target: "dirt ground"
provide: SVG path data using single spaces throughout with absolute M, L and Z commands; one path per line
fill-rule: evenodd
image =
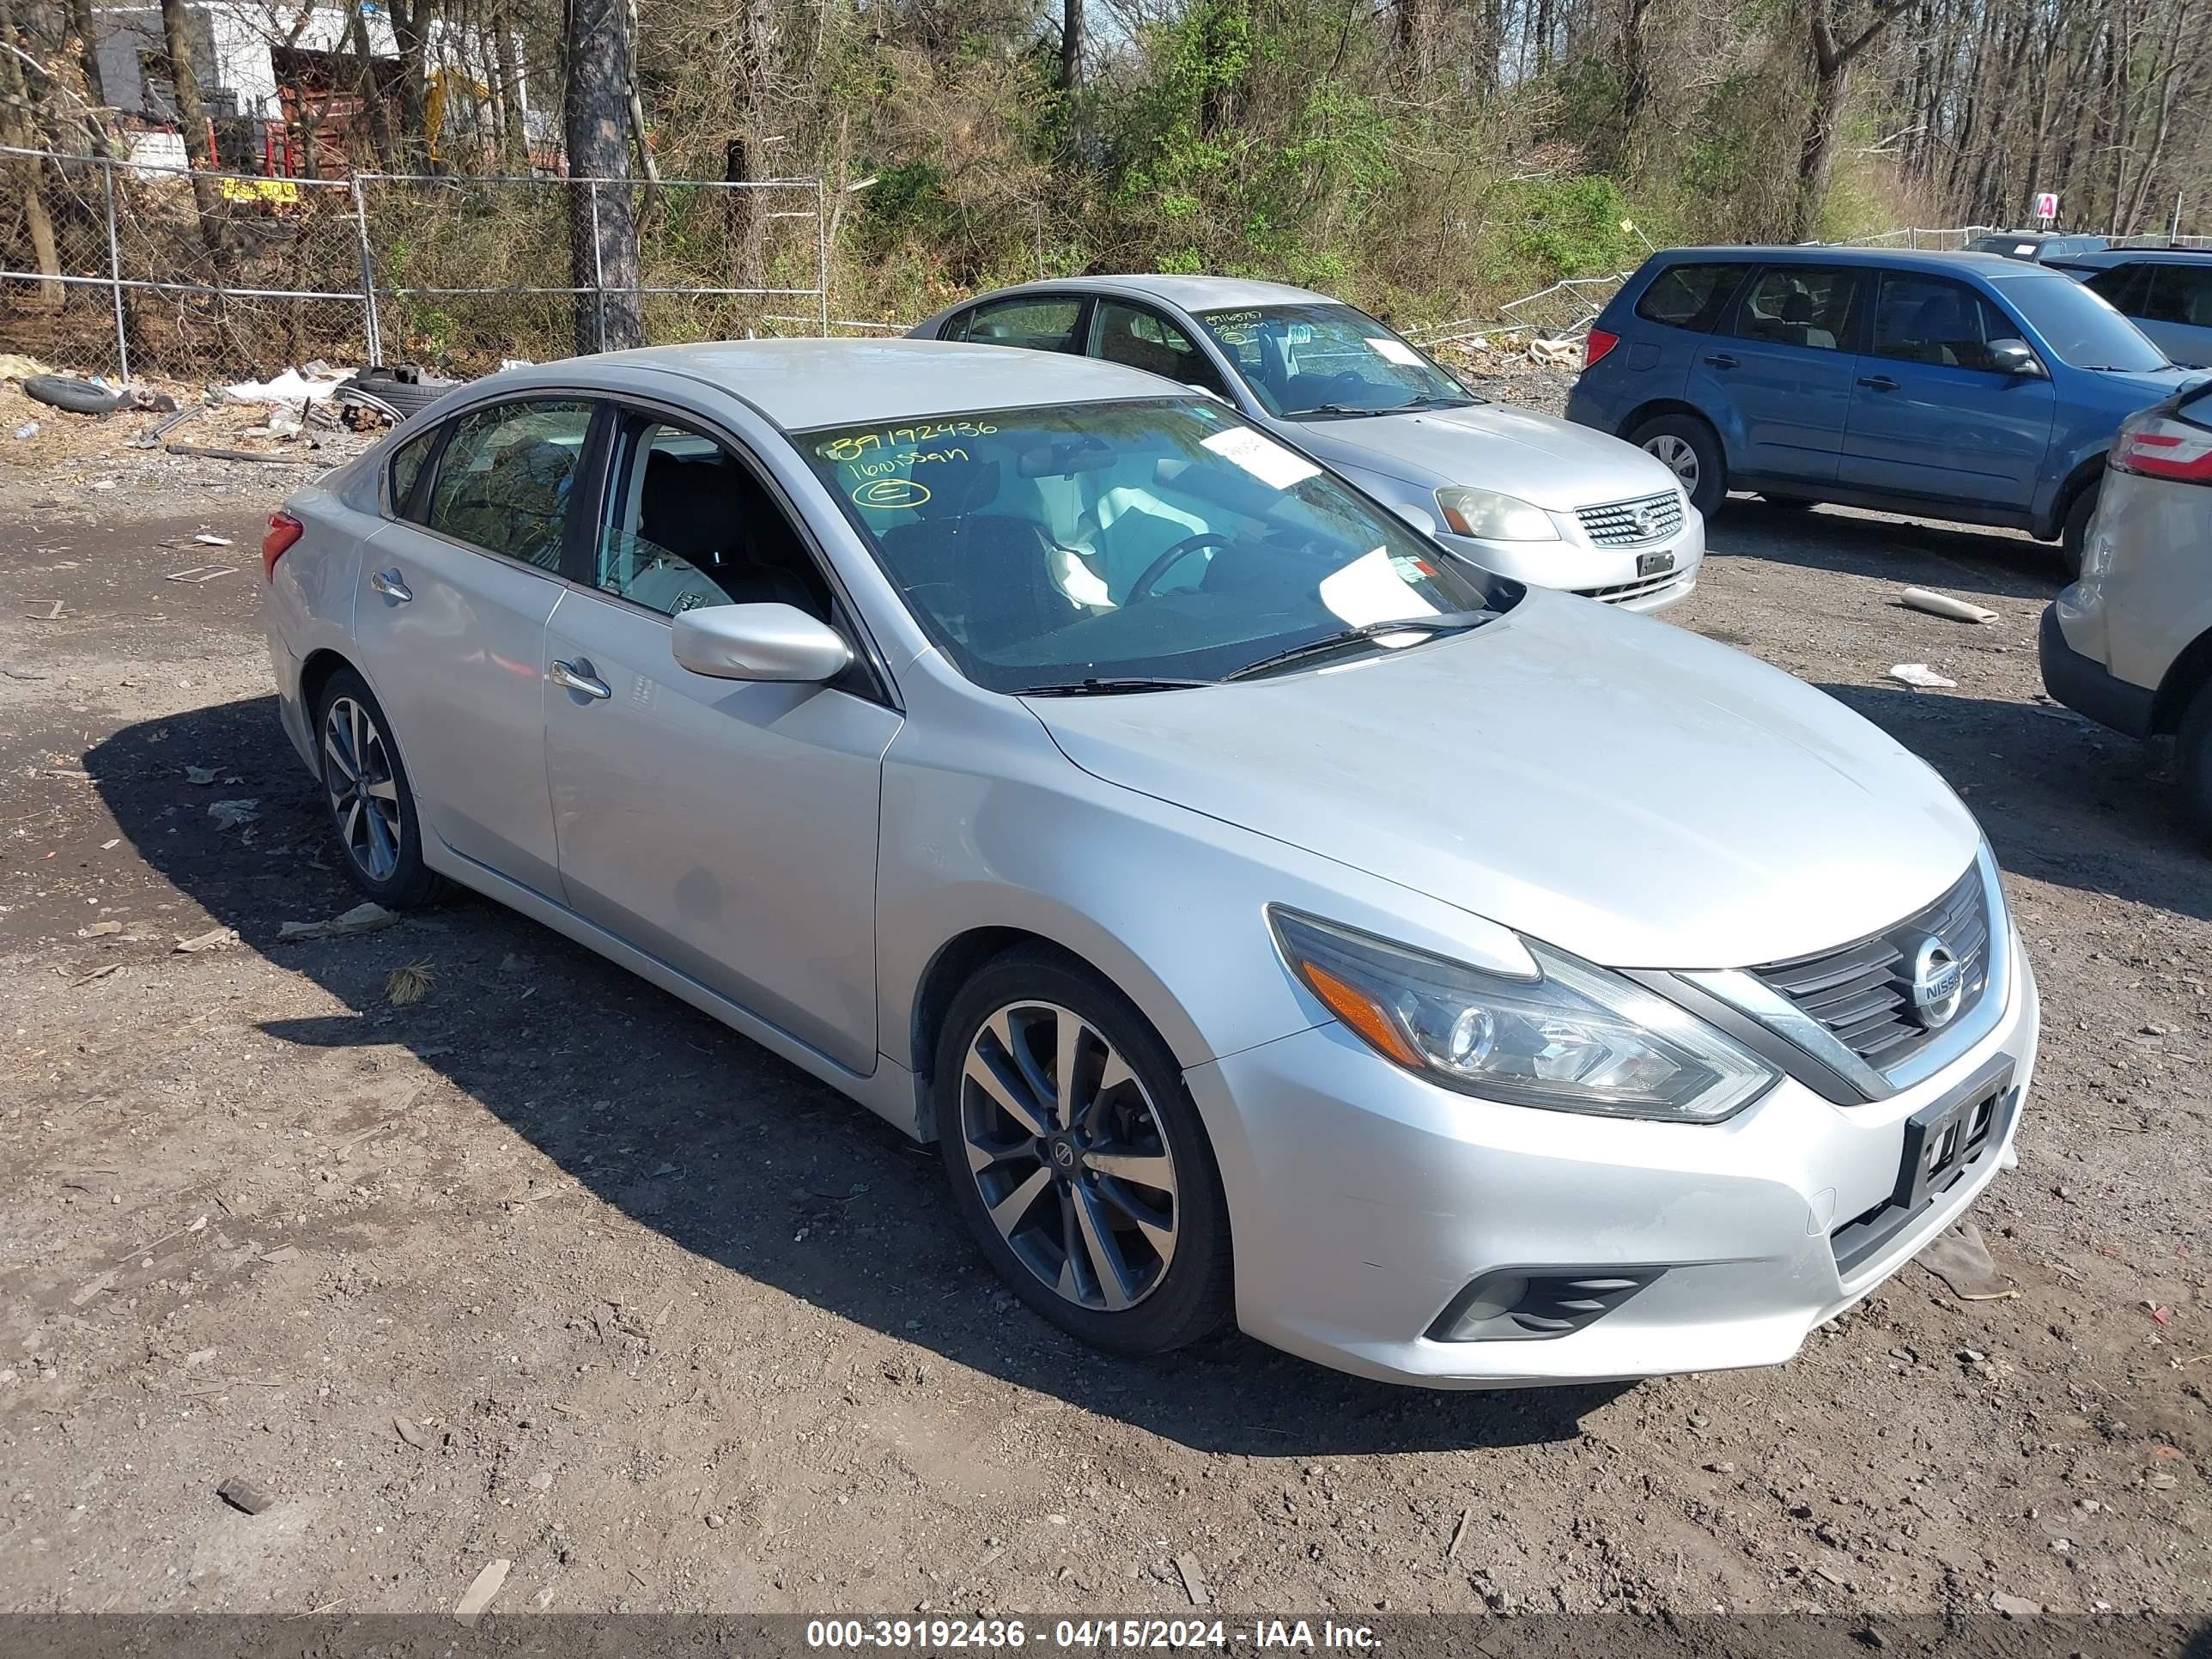
M 1967 1303 L 1915 1264 L 1783 1368 L 1568 1391 L 1431 1395 L 1357 1382 L 1234 1338 L 1155 1365 L 1118 1363 L 1071 1346 L 1002 1295 L 957 1230 L 933 1157 L 761 1050 L 528 921 L 468 902 L 356 939 L 280 945 L 277 929 L 352 905 L 307 779 L 277 731 L 256 610 L 260 523 L 302 469 L 195 462 L 113 447 L 0 461 L 0 1608 L 365 1612 L 450 1608 L 488 1561 L 512 1560 L 498 1610 L 1127 1611 L 1565 1609 L 1969 1614 L 2002 1595 L 2062 1615 L 2107 1609 L 2197 1624 L 2212 1612 L 2212 1178 L 2203 1072 L 2212 1042 L 2212 860 L 2177 827 L 2161 757 L 2041 701 L 2033 623 L 2057 584 L 2050 550 L 2015 536 L 1740 502 L 1714 525 L 1704 588 L 1674 617 L 1825 687 L 1922 754 L 1960 789 L 1992 836 L 2044 990 L 2045 1049 L 2020 1157 L 1975 1211 L 2015 1297 Z M 2002 620 L 1973 629 L 1898 608 L 1910 581 L 1979 599 Z M 1927 662 L 1959 686 L 1917 694 L 1885 678 L 1899 662 Z M 251 1516 L 216 1496 L 240 1479 L 274 1500 Z M 419 1001 L 393 1003 L 391 975 L 414 963 L 428 981 Z

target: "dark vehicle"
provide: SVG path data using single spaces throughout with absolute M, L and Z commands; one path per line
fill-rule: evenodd
M 2080 282 L 2058 270 L 1990 255 L 1808 247 L 1674 249 L 1654 256 L 1625 284 L 1590 331 L 1583 372 L 1567 404 L 1568 418 L 1628 438 L 1673 466 L 1698 508 L 1710 515 L 1729 489 L 1756 491 L 1780 506 L 1828 502 L 2023 529 L 2063 544 L 2068 568 L 2076 570 L 2111 441 L 2124 418 L 2174 393 L 2188 377 L 2143 333 Z
M 2100 235 L 2064 234 L 2043 232 L 1999 233 L 1978 238 L 1966 246 L 1967 252 L 1995 254 L 2032 263 L 2051 263 L 2103 250 L 2110 246 L 2108 239 Z
M 2212 251 L 2145 248 L 2110 250 L 2066 260 L 2057 267 L 2075 276 L 2131 320 L 2176 362 L 2196 367 L 2212 366 Z

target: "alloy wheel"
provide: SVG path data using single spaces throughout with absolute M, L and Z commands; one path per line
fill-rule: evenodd
M 370 712 L 353 697 L 342 696 L 333 700 L 325 713 L 323 732 L 326 788 L 332 813 L 349 856 L 374 882 L 389 881 L 399 866 L 404 833 L 396 777 L 385 738 Z
M 1127 1063 L 1097 1029 L 1063 1006 L 1022 1001 L 1000 1007 L 977 1029 L 964 1060 L 958 1115 L 967 1164 L 993 1225 L 1024 1267 L 1065 1300 L 1088 1309 L 1117 1313 L 1145 1300 L 1163 1281 L 1174 1258 L 1179 1216 L 1177 1171 L 1152 1099 Z
M 1686 491 L 1694 495 L 1698 483 L 1700 470 L 1696 450 L 1686 441 L 1672 434 L 1662 434 L 1649 440 L 1643 447 L 1674 473 Z

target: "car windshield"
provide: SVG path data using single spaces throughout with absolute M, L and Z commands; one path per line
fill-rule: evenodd
M 1462 406 L 1481 402 L 1428 357 L 1377 321 L 1348 305 L 1318 302 L 1216 310 L 1195 314 L 1198 320 L 1231 359 L 1264 407 L 1279 417 L 1302 418 L 1367 414 L 1415 407 Z
M 2166 355 L 2102 297 L 2062 273 L 2039 274 L 2005 280 L 2001 291 L 2062 362 L 2078 368 L 2142 372 L 2167 367 Z
M 1334 640 L 1348 653 L 1407 647 L 1511 605 L 1523 590 L 1445 553 L 1211 398 L 1013 409 L 811 432 L 794 439 L 934 642 L 971 681 L 1006 694 L 1138 691 L 1216 682 Z M 1411 619 L 1422 633 L 1370 635 L 1376 624 Z

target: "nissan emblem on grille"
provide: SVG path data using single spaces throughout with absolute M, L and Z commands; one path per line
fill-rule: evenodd
M 1929 935 L 1920 943 L 1913 958 L 1911 991 L 1914 1009 L 1922 1024 L 1932 1030 L 1947 1024 L 1958 1011 L 1965 984 L 1965 969 L 1940 936 Z

